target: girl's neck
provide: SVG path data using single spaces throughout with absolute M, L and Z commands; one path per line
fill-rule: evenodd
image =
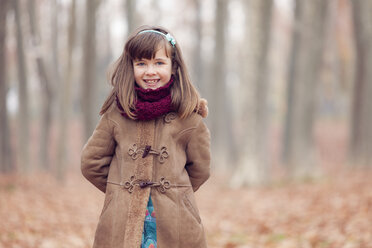
M 134 112 L 137 120 L 152 120 L 175 110 L 172 106 L 171 89 L 174 79 L 172 76 L 171 80 L 165 85 L 156 89 L 143 89 L 136 85 L 135 87 L 135 91 L 137 95 L 137 100 L 135 104 L 135 108 Z M 117 98 L 117 104 L 120 110 L 122 110 L 122 114 L 124 117 L 128 117 L 123 110 Z
M 161 99 L 168 95 L 170 95 L 170 90 L 174 80 L 173 76 L 172 76 L 169 82 L 165 85 L 156 89 L 144 89 L 140 87 L 136 84 L 135 89 L 138 99 L 141 101 L 153 102 Z

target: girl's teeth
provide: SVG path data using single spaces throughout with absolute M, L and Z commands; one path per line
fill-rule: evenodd
M 146 80 L 147 83 L 156 83 L 158 81 L 156 80 Z

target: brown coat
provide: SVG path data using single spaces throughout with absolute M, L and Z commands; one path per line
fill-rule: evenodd
M 122 116 L 114 104 L 101 118 L 95 130 L 82 151 L 81 168 L 84 176 L 99 189 L 105 193 L 105 201 L 96 231 L 94 244 L 94 248 L 140 248 L 146 209 L 150 191 L 156 215 L 157 233 L 158 248 L 200 248 L 207 247 L 203 228 L 194 197 L 194 192 L 208 179 L 210 171 L 210 134 L 200 115 L 195 113 L 186 119 L 180 119 L 174 112 L 150 121 L 134 121 Z

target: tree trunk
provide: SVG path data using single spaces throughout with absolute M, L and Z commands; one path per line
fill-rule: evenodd
M 202 86 L 204 85 L 202 81 L 203 76 L 202 73 L 203 72 L 202 53 L 201 45 L 202 39 L 202 30 L 201 9 L 201 1 L 199 0 L 193 0 L 194 7 L 195 11 L 195 18 L 194 29 L 196 33 L 194 37 L 194 52 L 193 59 L 192 76 L 193 82 L 204 94 L 205 90 Z
M 51 111 L 53 102 L 52 87 L 48 76 L 44 58 L 43 59 L 41 37 L 39 31 L 35 7 L 35 0 L 28 0 L 28 8 L 30 24 L 30 28 L 33 48 L 35 52 L 36 50 L 35 57 L 38 74 L 42 91 L 42 118 L 40 128 L 40 152 L 39 156 L 40 164 L 41 169 L 46 170 L 50 169 L 49 147 L 49 143 L 51 123 L 52 120 L 51 117 L 52 112 Z
M 84 143 L 91 135 L 94 129 L 95 123 L 93 116 L 93 101 L 95 96 L 96 82 L 95 78 L 96 60 L 96 42 L 95 38 L 96 28 L 96 20 L 95 16 L 98 5 L 98 0 L 90 0 L 86 2 L 86 22 L 84 38 L 83 45 L 84 49 L 83 53 L 83 76 L 82 99 L 82 108 L 84 121 L 85 135 L 84 134 L 85 139 Z
M 23 36 L 21 16 L 20 11 L 19 4 L 19 0 L 14 0 L 13 5 L 15 16 L 16 27 L 17 45 L 17 63 L 19 86 L 19 98 L 18 127 L 19 133 L 18 143 L 19 150 L 18 148 L 17 154 L 19 159 L 17 163 L 19 167 L 23 172 L 27 172 L 30 170 L 29 141 L 29 130 L 30 126 L 29 113 L 29 97 L 28 92 L 27 71 L 26 64 L 23 41 Z
M 134 30 L 136 26 L 135 22 L 136 10 L 135 5 L 136 7 L 136 1 L 134 0 L 126 0 L 126 12 L 127 20 L 126 18 L 127 24 L 127 31 L 128 35 Z
M 6 34 L 7 36 L 6 27 L 6 20 L 8 11 L 9 1 L 7 0 L 1 0 L 0 2 L 2 7 L 0 10 L 0 162 L 0 173 L 7 173 L 15 170 L 12 159 L 12 153 L 9 134 L 10 133 L 8 120 L 7 105 L 6 99 L 7 91 L 7 77 L 6 54 Z
M 290 173 L 294 176 L 307 176 L 314 172 L 315 160 L 313 144 L 313 126 L 315 114 L 315 95 L 317 86 L 320 79 L 320 71 L 322 63 L 322 55 L 324 39 L 324 31 L 328 2 L 323 0 L 305 1 L 298 0 L 296 3 L 295 17 L 296 17 L 294 28 L 293 40 L 290 58 L 293 60 L 290 63 L 287 100 L 287 116 L 285 125 L 286 129 L 284 143 L 284 157 Z
M 295 72 L 298 58 L 297 54 L 299 50 L 300 32 L 300 22 L 301 16 L 300 7 L 300 3 L 295 4 L 293 25 L 291 50 L 290 50 L 288 71 L 287 90 L 286 100 L 287 112 L 285 118 L 284 128 L 283 135 L 283 141 L 282 160 L 284 164 L 288 165 L 290 158 L 290 152 L 289 150 L 292 145 L 291 143 L 293 138 L 292 139 L 293 132 L 291 132 L 293 123 L 291 120 L 293 119 L 294 98 L 295 76 Z
M 53 0 L 51 4 L 52 11 L 53 13 L 51 17 L 51 30 L 52 56 L 52 60 L 51 62 L 52 66 L 51 70 L 53 74 L 53 84 L 57 86 L 56 87 L 60 93 L 60 88 L 61 90 L 60 83 L 60 74 L 59 67 L 60 69 L 59 62 L 59 53 L 58 55 L 59 49 L 59 31 L 60 31 L 58 26 L 59 26 L 58 14 L 60 13 L 60 8 L 58 2 L 58 0 Z M 55 97 L 59 97 L 58 93 Z
M 356 164 L 363 165 L 367 165 L 371 166 L 372 158 L 371 150 L 372 148 L 372 102 L 370 99 L 372 92 L 372 51 L 371 47 L 372 41 L 372 18 L 371 13 L 372 9 L 372 5 L 371 1 L 357 0 L 352 1 L 356 51 L 356 65 L 354 89 L 352 112 L 351 135 L 350 153 L 352 158 Z
M 72 0 L 70 8 L 69 19 L 68 31 L 67 54 L 67 63 L 64 75 L 61 99 L 60 104 L 60 130 L 58 144 L 57 173 L 57 177 L 61 182 L 64 178 L 66 169 L 66 159 L 67 155 L 66 150 L 66 145 L 68 134 L 68 125 L 70 117 L 71 97 L 72 73 L 73 64 L 72 59 L 72 55 L 73 49 L 75 45 L 76 21 L 76 0 Z
M 225 80 L 226 76 L 226 61 L 225 43 L 227 20 L 227 10 L 228 0 L 217 0 L 215 23 L 215 43 L 213 67 L 212 71 L 213 79 L 212 78 L 213 87 L 211 88 L 212 94 L 210 94 L 210 108 L 211 112 L 210 116 L 211 120 L 212 147 L 218 167 L 226 167 L 226 163 L 228 154 L 228 144 L 225 142 L 228 141 L 227 128 L 227 123 L 228 121 L 226 108 L 227 104 L 226 84 Z
M 248 44 L 244 60 L 248 63 L 244 66 L 246 69 L 243 77 L 241 89 L 242 109 L 240 118 L 243 126 L 243 133 L 240 135 L 242 142 L 239 147 L 241 151 L 238 155 L 237 166 L 231 183 L 235 187 L 247 185 L 262 184 L 268 181 L 268 162 L 267 158 L 268 144 L 268 104 L 267 100 L 268 86 L 267 70 L 269 45 L 271 29 L 272 0 L 253 0 L 245 2 L 245 6 L 248 17 L 246 20 L 246 33 Z

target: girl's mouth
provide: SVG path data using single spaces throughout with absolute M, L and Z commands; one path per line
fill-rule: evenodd
M 143 80 L 148 84 L 155 84 L 160 80 L 158 79 L 153 79 L 149 80 Z
M 147 85 L 150 87 L 153 87 L 157 85 L 160 80 L 161 79 L 152 79 L 150 80 L 143 80 L 146 84 Z

